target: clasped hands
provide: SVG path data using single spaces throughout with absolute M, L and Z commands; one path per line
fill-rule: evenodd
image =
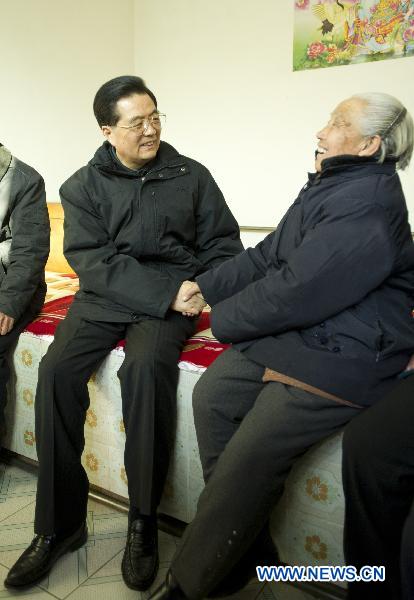
M 189 281 L 184 281 L 171 305 L 171 309 L 181 313 L 185 316 L 198 316 L 202 310 L 207 305 L 202 295 L 199 287 L 197 283 Z

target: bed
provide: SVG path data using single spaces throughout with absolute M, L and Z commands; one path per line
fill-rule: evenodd
M 288 479 L 284 495 L 272 516 L 272 531 L 283 561 L 290 564 L 309 565 L 339 565 L 344 563 L 342 548 L 344 506 L 341 476 L 341 434 L 337 434 L 307 452 L 296 465 Z M 6 412 L 7 431 L 4 447 L 22 457 L 36 461 L 36 442 L 34 430 L 34 404 L 39 362 L 51 343 L 56 326 L 64 317 L 78 287 L 78 279 L 62 255 L 63 225 L 63 212 L 60 204 L 49 204 L 52 234 L 51 241 L 51 253 L 47 266 L 48 294 L 42 312 L 20 337 L 12 358 L 13 372 L 9 385 L 9 397 Z M 191 398 L 194 385 L 204 371 L 226 346 L 214 339 L 209 328 L 209 313 L 204 311 L 198 323 L 197 332 L 186 344 L 181 355 L 179 365 L 180 373 L 177 394 L 177 426 L 174 451 L 160 510 L 164 514 L 187 523 L 194 517 L 197 502 L 203 483 L 193 420 Z M 121 342 L 107 357 L 89 381 L 90 404 L 85 423 L 85 448 L 82 459 L 93 489 L 120 502 L 127 503 L 127 483 L 123 460 L 123 452 L 125 436 L 121 410 L 120 386 L 116 374 L 125 356 Z M 334 597 L 345 597 L 337 586 L 325 587 L 325 591 L 333 591 Z

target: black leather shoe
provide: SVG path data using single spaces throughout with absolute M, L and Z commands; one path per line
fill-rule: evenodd
M 4 583 L 5 586 L 10 588 L 28 586 L 33 584 L 42 578 L 49 572 L 56 561 L 64 554 L 70 551 L 72 552 L 78 549 L 86 542 L 88 533 L 86 523 L 83 523 L 79 529 L 74 532 L 71 536 L 61 539 L 55 536 L 51 536 L 37 535 L 10 570 Z
M 138 518 L 129 525 L 126 545 L 122 562 L 122 574 L 125 584 L 130 588 L 135 590 L 144 591 L 148 589 L 154 581 L 157 574 L 159 562 L 158 553 L 158 543 L 156 518 L 147 517 L 145 518 Z
M 148 600 L 186 600 L 186 597 L 173 577 L 171 571 L 168 571 L 165 582 L 150 596 Z

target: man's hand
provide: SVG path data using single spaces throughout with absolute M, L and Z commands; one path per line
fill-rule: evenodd
M 5 314 L 0 311 L 0 334 L 1 336 L 5 335 L 11 331 L 14 325 L 14 318 L 11 317 Z
M 184 281 L 180 289 L 180 292 L 182 289 L 183 293 L 183 301 L 187 301 L 191 299 L 194 295 L 198 295 L 201 299 L 202 298 L 201 291 L 197 283 L 196 282 Z
M 186 306 L 187 306 L 193 302 L 197 302 L 197 306 L 199 307 L 197 314 L 196 312 L 197 315 L 201 313 L 203 309 L 206 305 L 206 303 L 201 293 L 194 295 L 189 301 L 185 301 Z M 195 316 L 190 312 L 185 311 L 181 313 L 185 316 Z
M 198 285 L 188 281 L 184 281 L 181 286 L 174 300 L 171 305 L 171 309 L 181 313 L 185 316 L 197 316 L 202 310 L 206 304 L 200 292 Z M 196 290 L 194 290 L 194 286 L 196 286 Z

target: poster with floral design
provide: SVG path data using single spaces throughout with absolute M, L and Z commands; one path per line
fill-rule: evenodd
M 343 65 L 414 55 L 414 0 L 294 0 L 295 13 L 293 59 L 293 70 L 299 70 Z

